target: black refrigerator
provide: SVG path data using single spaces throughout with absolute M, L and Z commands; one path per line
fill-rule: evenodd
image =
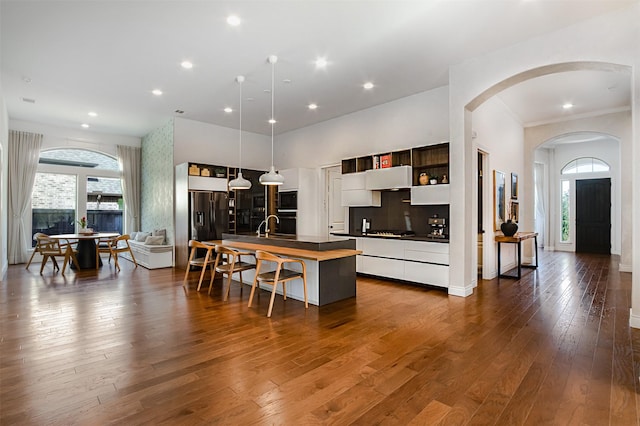
M 222 233 L 228 232 L 229 222 L 228 194 L 224 192 L 191 191 L 189 194 L 189 215 L 190 239 L 204 241 L 222 239 Z

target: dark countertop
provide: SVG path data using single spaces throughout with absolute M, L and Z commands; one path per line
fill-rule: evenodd
M 425 236 L 406 236 L 398 237 L 377 235 L 365 234 L 358 232 L 354 233 L 333 233 L 331 234 L 337 237 L 362 237 L 383 239 L 398 240 L 420 241 L 423 242 L 449 243 L 449 238 L 432 238 Z
M 250 243 L 293 248 L 307 250 L 324 251 L 338 249 L 355 249 L 355 241 L 345 236 L 331 235 L 328 237 L 293 235 L 271 234 L 267 237 L 263 236 L 259 237 L 254 233 L 250 234 L 232 234 L 222 233 L 222 240 L 235 240 Z

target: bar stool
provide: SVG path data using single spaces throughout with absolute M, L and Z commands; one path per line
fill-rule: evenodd
M 214 263 L 215 259 L 211 252 L 216 248 L 216 244 L 207 243 L 194 240 L 190 240 L 189 243 L 191 250 L 186 272 L 183 282 L 183 287 L 187 286 L 186 285 L 191 266 L 196 266 L 202 268 L 198 284 L 197 291 L 200 290 L 206 269 L 210 266 L 212 278 L 211 276 L 212 281 L 215 274 Z M 206 253 L 204 257 L 196 257 L 198 248 L 206 250 Z
M 257 261 L 256 272 L 249 300 L 248 307 L 251 307 L 252 301 L 255 291 L 258 282 L 268 284 L 273 286 L 267 317 L 271 317 L 277 286 L 277 282 L 282 282 L 283 290 L 283 297 L 286 301 L 286 282 L 301 278 L 303 283 L 305 308 L 308 308 L 306 276 L 306 267 L 304 261 L 296 259 L 283 258 L 265 251 L 260 250 L 256 250 L 255 255 Z M 270 262 L 274 262 L 278 265 L 275 270 L 261 273 L 262 265 L 265 261 Z M 299 263 L 302 268 L 301 272 L 290 270 L 282 266 L 287 263 Z
M 249 252 L 243 252 L 230 248 L 219 245 L 215 249 L 216 253 L 217 253 L 214 266 L 215 271 L 228 276 L 227 283 L 227 287 L 224 298 L 225 302 L 228 298 L 230 291 L 232 276 L 235 273 L 239 273 L 241 288 L 241 292 L 243 287 L 242 272 L 248 270 L 257 268 L 255 262 L 251 263 L 242 261 L 241 256 L 254 256 Z M 213 275 L 210 281 L 208 294 L 210 295 L 213 282 Z

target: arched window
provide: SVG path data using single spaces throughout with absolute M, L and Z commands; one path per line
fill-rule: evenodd
M 122 187 L 119 175 L 119 165 L 116 158 L 102 153 L 84 149 L 70 148 L 62 148 L 41 151 L 38 169 L 32 195 L 32 231 L 50 234 L 72 233 L 77 231 L 77 220 L 86 216 L 88 226 L 98 231 L 123 233 L 123 208 Z
M 603 161 L 599 159 L 591 157 L 582 157 L 574 160 L 568 163 L 562 168 L 561 173 L 562 175 L 568 174 L 585 173 L 602 172 L 609 171 L 610 169 L 609 165 Z

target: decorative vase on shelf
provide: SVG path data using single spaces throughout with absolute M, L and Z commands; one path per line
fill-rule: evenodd
M 433 185 L 437 184 L 438 182 L 436 178 L 431 178 L 430 180 L 430 184 Z
M 446 173 L 445 176 L 444 174 L 442 178 L 442 182 L 443 184 L 447 184 L 449 183 L 448 180 Z
M 422 185 L 427 185 L 429 181 L 429 176 L 425 173 L 421 173 L 419 177 L 419 184 Z
M 501 224 L 501 230 L 504 235 L 508 237 L 514 236 L 518 229 L 518 225 L 510 219 L 507 220 L 507 221 Z

